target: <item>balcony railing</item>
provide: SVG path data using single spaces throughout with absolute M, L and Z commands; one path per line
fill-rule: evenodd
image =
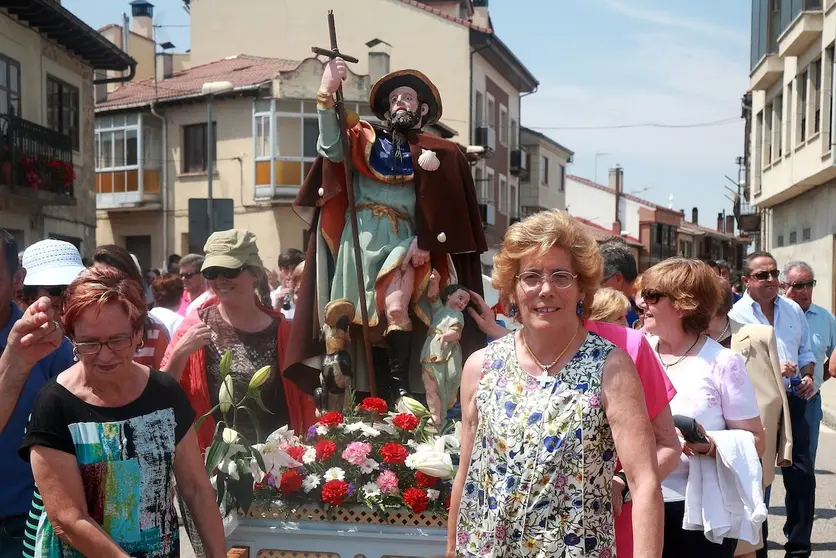
M 74 194 L 75 172 L 73 162 L 72 142 L 70 137 L 16 116 L 8 115 L 0 115 L 0 184 L 19 188 L 51 193 L 72 198 Z

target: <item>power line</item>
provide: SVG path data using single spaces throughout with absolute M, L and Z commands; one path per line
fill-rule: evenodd
M 613 125 L 575 126 L 559 126 L 555 127 L 539 126 L 524 126 L 527 128 L 536 130 L 559 131 L 584 131 L 645 128 L 678 129 L 683 129 L 707 127 L 718 126 L 740 121 L 740 117 L 730 117 L 725 119 L 713 121 L 682 124 L 660 123 L 653 122 Z M 444 121 L 466 123 L 464 120 L 448 118 L 443 118 Z

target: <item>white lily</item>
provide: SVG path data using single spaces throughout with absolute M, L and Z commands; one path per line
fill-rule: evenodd
M 252 457 L 250 461 L 250 472 L 253 478 L 255 483 L 261 483 L 266 475 L 266 472 L 262 471 L 255 457 Z
M 295 436 L 294 431 L 288 428 L 288 426 L 284 426 L 272 432 L 267 438 L 265 442 L 272 442 L 293 441 Z
M 267 469 L 264 473 L 273 473 L 282 469 L 302 467 L 302 463 L 299 463 L 283 450 L 279 449 L 279 444 L 275 441 L 262 444 L 254 444 L 253 448 L 260 453 Z
M 238 442 L 241 442 L 241 437 L 238 432 L 230 428 L 224 428 L 222 435 L 222 439 L 228 446 L 227 452 L 224 456 L 224 460 L 228 460 L 237 455 L 247 451 L 245 446 Z
M 396 406 L 396 410 L 400 413 L 409 413 L 421 418 L 429 414 L 428 409 L 415 399 L 408 397 L 401 397 Z
M 416 449 L 415 453 L 407 457 L 405 464 L 410 468 L 417 470 L 434 477 L 444 479 L 452 478 L 454 470 L 451 457 L 445 450 L 446 436 L 437 439 L 432 443 L 419 444 Z
M 228 413 L 231 409 L 233 405 L 233 394 L 234 392 L 233 377 L 229 374 L 221 383 L 219 390 L 219 407 L 222 413 Z
M 218 470 L 224 473 L 234 480 L 240 480 L 238 468 L 236 461 L 232 459 L 224 459 L 218 466 Z

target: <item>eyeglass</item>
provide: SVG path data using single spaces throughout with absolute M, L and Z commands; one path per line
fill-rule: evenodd
M 51 297 L 59 297 L 63 296 L 68 286 L 24 286 L 23 291 L 25 298 L 36 298 L 41 290 L 47 293 Z
M 180 273 L 181 280 L 182 279 L 187 280 L 200 273 L 201 272 L 196 271 L 194 272 Z
M 550 275 L 546 276 L 534 271 L 528 271 L 516 276 L 525 290 L 531 290 L 540 287 L 548 280 L 552 286 L 561 289 L 565 289 L 571 286 L 577 275 L 564 271 L 558 271 L 554 272 Z
M 779 271 L 777 269 L 765 270 L 752 274 L 748 275 L 760 281 L 766 281 L 770 277 L 777 279 L 779 275 Z
M 212 267 L 202 271 L 203 277 L 208 280 L 214 280 L 221 276 L 227 279 L 235 279 L 246 269 L 246 265 L 241 267 L 232 269 L 230 268 Z
M 125 350 L 130 347 L 133 341 L 131 336 L 126 336 L 124 337 L 116 337 L 103 342 L 86 342 L 74 343 L 74 346 L 78 354 L 89 356 L 97 355 L 105 345 L 113 352 Z
M 816 280 L 812 280 L 805 282 L 797 282 L 788 284 L 788 287 L 797 290 L 803 290 L 807 288 L 812 288 L 816 286 L 817 282 Z
M 657 304 L 661 298 L 668 298 L 668 295 L 662 292 L 655 290 L 644 290 L 640 293 L 643 299 L 647 304 Z

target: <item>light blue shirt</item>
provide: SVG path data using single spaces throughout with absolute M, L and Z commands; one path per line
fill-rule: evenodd
M 728 315 L 732 319 L 745 324 L 754 324 L 773 325 L 776 334 L 780 363 L 791 362 L 797 364 L 799 376 L 802 368 L 808 364 L 815 363 L 817 359 L 812 350 L 808 322 L 803 311 L 797 303 L 783 296 L 775 297 L 774 324 L 770 324 L 763 312 L 759 303 L 753 300 L 747 292 L 733 307 Z M 785 386 L 789 383 L 788 379 L 784 378 Z
M 818 392 L 823 382 L 824 376 L 824 364 L 836 346 L 836 318 L 824 308 L 812 303 L 810 307 L 805 313 L 809 328 L 812 348 L 816 361 L 814 372 L 815 391 Z

